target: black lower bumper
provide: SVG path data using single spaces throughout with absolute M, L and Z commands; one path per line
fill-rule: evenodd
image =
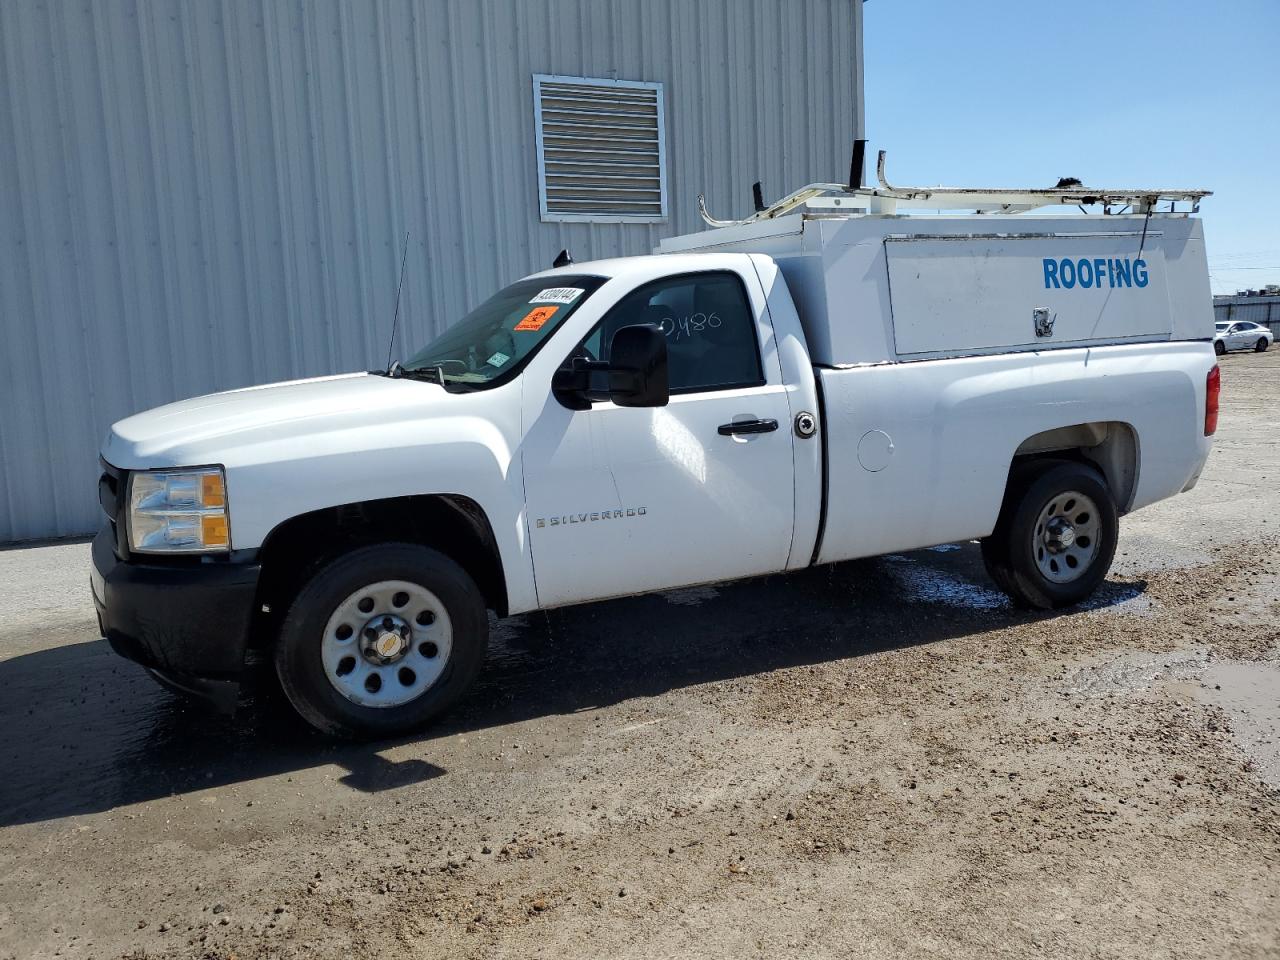
M 237 683 L 244 668 L 260 572 L 259 564 L 202 563 L 185 566 L 124 562 L 117 556 L 110 530 L 103 529 L 93 541 L 92 556 L 94 571 L 91 582 L 102 633 L 117 653 L 162 675 L 174 687 L 219 698 L 208 692 L 227 682 Z

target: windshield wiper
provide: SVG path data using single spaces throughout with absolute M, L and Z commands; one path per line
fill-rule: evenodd
M 403 367 L 397 360 L 387 372 L 387 376 L 394 378 L 405 378 L 435 382 L 442 386 L 446 386 L 446 380 L 442 365 L 437 365 L 412 369 Z

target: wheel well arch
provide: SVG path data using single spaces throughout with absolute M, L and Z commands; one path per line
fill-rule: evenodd
M 258 553 L 262 570 L 258 592 L 259 624 L 254 636 L 261 644 L 273 638 L 294 596 L 320 567 L 356 547 L 387 541 L 419 543 L 439 550 L 463 567 L 480 589 L 486 606 L 501 617 L 508 613 L 507 589 L 500 553 L 487 515 L 479 504 L 465 495 L 435 494 L 362 501 L 329 507 L 290 517 L 271 530 Z
M 1032 459 L 1046 458 L 1073 459 L 1093 465 L 1102 473 L 1113 494 L 1118 512 L 1124 515 L 1131 506 L 1136 493 L 1140 463 L 1139 434 L 1131 424 L 1120 421 L 1096 421 L 1058 427 L 1032 435 L 1020 443 L 1013 456 L 1009 472 L 1010 476 L 1020 464 Z

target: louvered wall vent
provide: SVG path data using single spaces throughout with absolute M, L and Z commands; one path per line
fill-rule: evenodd
M 666 219 L 665 145 L 662 83 L 534 75 L 534 105 L 541 216 L 544 221 L 657 222 Z

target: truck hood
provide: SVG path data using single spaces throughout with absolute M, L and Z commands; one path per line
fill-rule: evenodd
M 359 373 L 278 383 L 211 394 L 158 407 L 121 420 L 111 427 L 101 453 L 110 464 L 128 469 L 215 464 L 235 460 L 235 452 L 287 441 L 293 443 L 308 437 L 330 436 L 374 425 L 383 428 L 398 422 L 421 422 L 424 417 L 469 406 L 470 394 L 450 394 L 434 383 Z

